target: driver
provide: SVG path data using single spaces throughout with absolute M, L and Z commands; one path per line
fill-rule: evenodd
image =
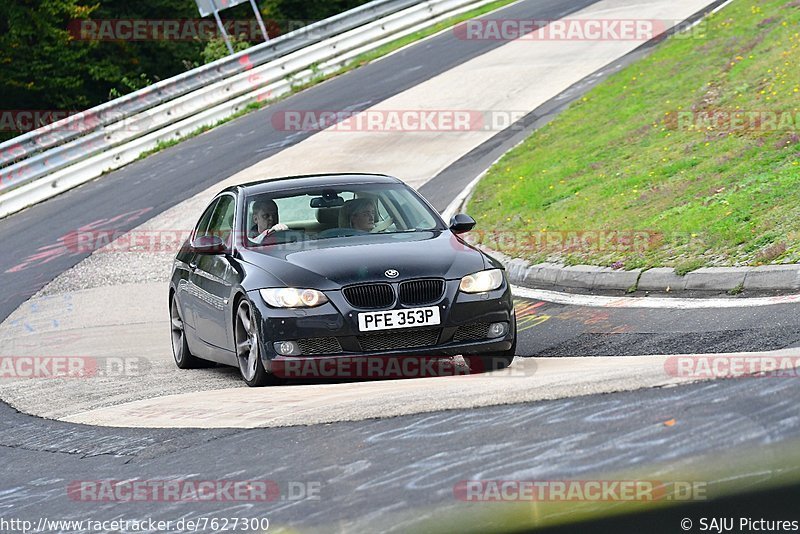
M 258 237 L 250 238 L 254 243 L 261 244 L 265 238 L 275 232 L 289 230 L 288 226 L 279 222 L 278 209 L 277 205 L 272 199 L 256 200 L 253 205 L 253 226 L 250 228 L 251 234 Z

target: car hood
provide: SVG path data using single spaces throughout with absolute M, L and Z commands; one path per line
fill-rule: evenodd
M 332 289 L 351 284 L 372 281 L 398 281 L 422 277 L 441 277 L 447 279 L 458 279 L 465 275 L 487 268 L 483 254 L 448 231 L 423 231 L 421 232 L 355 236 L 260 247 L 249 249 L 241 253 L 244 260 L 260 267 L 287 286 Z M 385 272 L 391 269 L 398 271 L 399 275 L 393 279 L 386 277 Z

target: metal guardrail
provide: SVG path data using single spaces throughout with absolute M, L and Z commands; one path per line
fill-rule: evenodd
M 203 125 L 211 124 L 238 111 L 249 103 L 275 97 L 291 90 L 291 85 L 334 70 L 359 54 L 428 26 L 440 20 L 491 2 L 493 0 L 430 0 L 423 2 L 407 0 L 377 0 L 354 9 L 146 88 L 0 144 L 0 218 L 134 161 L 140 154 L 161 142 L 184 135 Z
M 260 65 L 311 44 L 306 36 L 317 34 L 316 41 L 320 41 L 418 3 L 414 0 L 375 0 L 354 9 L 294 31 L 248 49 L 170 78 L 49 125 L 27 133 L 0 144 L 0 168 L 42 150 L 48 149 L 80 136 L 91 130 L 101 127 L 177 97 L 208 84 L 241 72 L 250 65 Z

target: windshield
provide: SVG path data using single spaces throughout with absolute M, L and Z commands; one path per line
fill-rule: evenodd
M 296 190 L 276 193 L 253 195 L 247 198 L 246 207 L 247 242 L 251 245 L 266 245 L 282 243 L 368 235 L 437 230 L 445 229 L 440 218 L 413 190 L 403 184 L 366 184 Z

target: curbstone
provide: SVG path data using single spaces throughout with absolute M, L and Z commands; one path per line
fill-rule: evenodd
M 562 268 L 559 273 L 556 280 L 556 285 L 565 287 L 591 289 L 594 285 L 596 274 L 605 268 L 595 266 L 585 265 L 576 265 Z
M 532 282 L 542 284 L 551 285 L 555 285 L 561 271 L 566 266 L 559 264 L 545 262 L 532 266 L 532 268 L 536 268 L 536 271 L 532 278 Z
M 527 269 L 529 264 L 525 261 L 520 259 L 513 259 L 505 265 L 508 276 L 513 279 L 520 280 L 524 278 L 524 274 Z
M 638 289 L 646 291 L 665 291 L 668 287 L 672 291 L 679 291 L 685 289 L 686 281 L 686 277 L 676 274 L 673 268 L 661 267 L 663 268 L 655 268 L 644 271 L 639 278 Z
M 487 253 L 493 254 L 505 266 L 510 283 L 527 287 L 545 286 L 584 289 L 626 291 L 634 286 L 640 291 L 682 291 L 686 290 L 727 291 L 740 289 L 751 290 L 800 290 L 800 265 L 794 264 L 753 267 L 708 267 L 689 272 L 684 276 L 677 275 L 673 268 L 662 267 L 645 270 L 637 269 L 628 271 L 588 265 L 567 266 L 560 264 L 547 262 L 531 265 L 525 260 L 510 257 L 485 249 Z
M 536 281 L 540 267 L 537 264 L 532 266 L 528 266 L 518 279 L 516 283 L 524 286 L 528 284 L 532 284 Z
M 746 275 L 752 268 L 744 267 L 709 267 L 707 268 L 701 268 L 687 273 L 685 289 L 690 290 L 722 290 L 726 291 L 743 287 Z
M 750 268 L 746 274 L 744 281 L 744 289 L 760 290 L 791 289 L 796 289 L 800 288 L 800 265 L 789 264 L 787 265 L 769 265 Z
M 596 273 L 593 289 L 617 289 L 626 291 L 633 286 L 635 286 L 642 272 L 641 268 L 627 271 L 625 270 L 615 270 L 607 267 Z

